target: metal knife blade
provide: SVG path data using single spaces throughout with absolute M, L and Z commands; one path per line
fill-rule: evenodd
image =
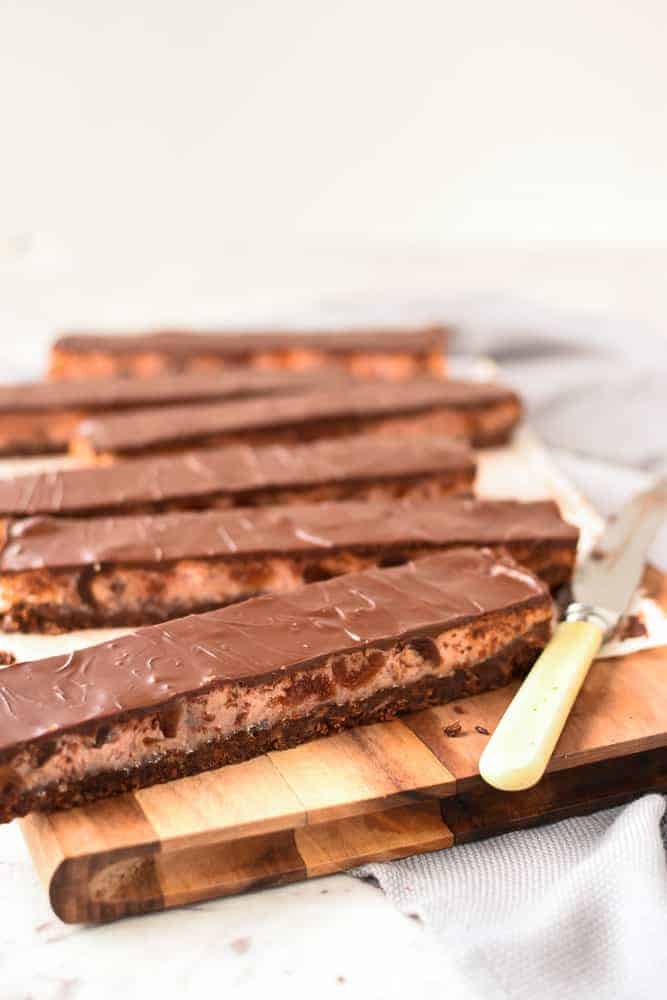
M 569 620 L 588 617 L 585 612 L 598 611 L 606 632 L 613 630 L 624 613 L 641 579 L 647 552 L 667 513 L 667 478 L 663 478 L 651 488 L 635 496 L 609 525 L 590 557 L 575 570 L 573 585 L 574 604 L 570 605 L 566 615 Z

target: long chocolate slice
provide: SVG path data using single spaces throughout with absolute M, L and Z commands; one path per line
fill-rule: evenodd
M 242 760 L 358 724 L 378 721 L 506 683 L 515 672 L 528 667 L 548 639 L 552 605 L 546 587 L 507 557 L 499 557 L 487 550 L 463 550 L 438 555 L 391 569 L 374 569 L 301 588 L 293 594 L 260 598 L 233 607 L 156 626 L 70 654 L 10 667 L 0 673 L 0 821 L 30 812 L 68 806 Z
M 99 376 L 114 374 L 144 375 L 167 370 L 176 371 L 209 370 L 230 364 L 259 366 L 265 368 L 300 369 L 335 365 L 362 377 L 401 378 L 424 372 L 440 375 L 443 369 L 443 353 L 451 331 L 443 325 L 409 328 L 375 328 L 299 331 L 281 330 L 198 333 L 193 331 L 162 331 L 132 335 L 114 334 L 81 334 L 62 337 L 52 347 L 50 374 L 56 378 Z
M 199 406 L 166 408 L 88 420 L 79 426 L 72 442 L 72 453 L 91 460 L 102 457 L 130 456 L 151 451 L 183 450 L 193 446 L 210 446 L 241 442 L 250 443 L 300 442 L 363 433 L 388 436 L 436 434 L 466 438 L 477 446 L 505 443 L 520 419 L 521 407 L 516 393 L 496 383 L 427 379 L 416 379 L 401 383 L 355 383 L 296 395 Z
M 151 458 L 135 459 L 106 466 L 67 469 L 0 479 L 0 518 L 41 515 L 76 516 L 157 512 L 180 509 L 220 508 L 329 500 L 359 499 L 380 500 L 395 497 L 425 500 L 471 491 L 475 474 L 475 455 L 463 444 L 439 437 L 413 438 L 407 441 L 359 436 L 286 447 L 278 445 L 258 446 L 240 445 Z
M 263 593 L 289 592 L 304 584 L 377 565 L 394 565 L 434 551 L 470 545 L 506 547 L 521 562 L 556 587 L 570 580 L 576 552 L 577 530 L 561 518 L 556 504 L 550 501 L 529 503 L 450 498 L 429 505 L 348 503 L 242 509 L 84 520 L 37 518 L 11 523 L 0 556 L 0 612 L 5 630 L 54 631 L 73 628 L 146 624 L 206 610 Z
M 222 400 L 303 391 L 322 381 L 322 376 L 316 372 L 298 373 L 244 369 L 231 369 L 223 372 L 178 375 L 166 374 L 144 379 L 112 378 L 82 381 L 28 383 L 0 386 L 0 454 L 39 454 L 66 451 L 71 436 L 78 423 L 88 415 Z

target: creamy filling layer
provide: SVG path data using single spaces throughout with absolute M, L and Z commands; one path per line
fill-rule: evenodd
M 403 379 L 425 372 L 442 376 L 446 368 L 442 351 L 434 351 L 426 354 L 402 352 L 344 352 L 338 353 L 301 349 L 256 352 L 241 360 L 245 364 L 268 370 L 282 369 L 296 371 L 334 365 L 344 368 L 355 376 L 374 377 L 391 380 Z M 116 374 L 130 374 L 148 376 L 171 370 L 194 372 L 216 371 L 239 362 L 233 358 L 227 360 L 217 355 L 193 355 L 180 359 L 158 352 L 138 352 L 126 355 L 114 355 L 102 352 L 85 352 L 55 351 L 52 356 L 51 375 L 57 378 L 101 377 Z
M 203 693 L 182 698 L 124 721 L 92 724 L 83 731 L 67 733 L 21 748 L 0 769 L 0 785 L 18 782 L 24 791 L 36 790 L 52 782 L 77 780 L 94 773 L 133 767 L 173 752 L 190 752 L 204 744 L 258 727 L 267 728 L 284 721 L 306 717 L 319 707 L 329 704 L 340 706 L 366 699 L 378 692 L 408 686 L 428 677 L 445 678 L 456 670 L 466 670 L 496 654 L 512 641 L 551 621 L 551 605 L 547 602 L 541 606 L 486 616 L 434 636 L 416 636 L 396 643 L 390 649 L 372 648 L 329 656 L 320 666 L 298 669 L 278 679 L 250 686 L 231 681 Z

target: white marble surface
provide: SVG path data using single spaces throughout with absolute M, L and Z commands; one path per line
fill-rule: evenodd
M 294 1000 L 358 997 L 381 1000 L 425 995 L 427 990 L 446 991 L 449 997 L 467 996 L 454 968 L 420 924 L 396 912 L 377 889 L 355 879 L 341 875 L 127 920 L 99 927 L 67 926 L 55 918 L 34 872 L 17 824 L 0 829 L 0 997 L 4 1000 L 91 1000 L 212 996 L 243 998 L 288 996 Z

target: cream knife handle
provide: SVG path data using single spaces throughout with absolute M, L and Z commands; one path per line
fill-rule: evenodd
M 603 640 L 603 629 L 590 621 L 568 621 L 558 625 L 551 640 L 535 663 L 491 736 L 480 759 L 480 774 L 487 783 L 501 790 L 517 791 L 533 787 L 543 775 L 579 691 Z

